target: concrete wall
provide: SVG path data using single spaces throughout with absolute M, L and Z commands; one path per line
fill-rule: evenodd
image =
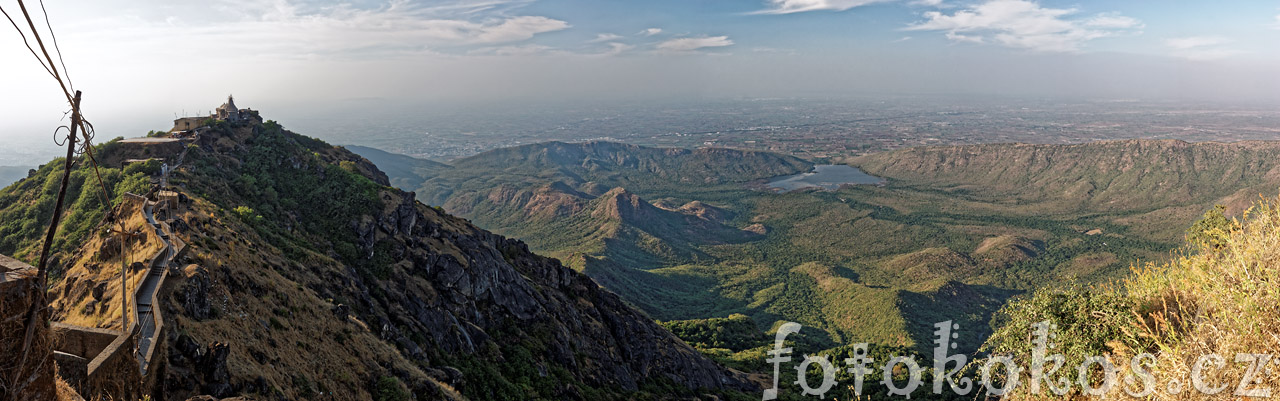
M 58 369 L 58 376 L 71 387 L 79 392 L 83 387 L 88 377 L 87 368 L 89 360 L 78 356 L 58 351 L 55 351 L 53 356 Z
M 192 130 L 202 125 L 204 121 L 208 120 L 210 116 L 204 116 L 202 117 L 184 117 L 175 120 L 173 129 L 169 132 L 188 130 Z
M 55 350 L 84 358 L 91 359 L 99 354 L 117 338 L 121 333 L 117 331 L 76 326 L 56 322 L 51 325 L 53 330 L 55 342 Z
M 142 379 L 134 352 L 136 348 L 136 323 L 131 325 L 127 334 L 117 331 L 68 325 L 61 323 L 53 323 L 52 326 L 58 346 L 53 358 L 58 364 L 60 374 L 67 383 L 79 393 L 88 399 L 137 399 L 141 393 L 140 386 Z
M 89 362 L 87 369 L 87 379 L 82 388 L 77 389 L 85 399 L 124 399 L 129 400 L 140 399 L 142 395 L 141 387 L 142 379 L 138 362 L 133 351 L 136 347 L 136 341 L 134 333 L 126 336 L 120 336 L 101 353 L 95 358 Z M 131 325 L 131 334 L 132 328 L 137 325 Z
M 170 269 L 167 268 L 162 270 L 160 281 L 160 285 L 152 296 L 151 302 L 152 308 L 152 314 L 154 321 L 155 332 L 147 349 L 141 350 L 143 355 L 147 357 L 148 367 L 155 361 L 155 351 L 160 343 L 164 341 L 163 335 L 165 326 L 162 311 L 163 307 L 159 301 Z
M 51 324 L 55 346 L 54 359 L 58 366 L 59 374 L 66 383 L 79 392 L 84 392 L 89 376 L 89 365 L 92 360 L 101 355 L 104 350 L 121 337 L 122 333 L 110 330 L 74 326 L 56 322 Z
M 64 374 L 64 379 L 83 396 L 89 399 L 138 399 L 146 393 L 148 388 L 155 389 L 164 371 L 167 353 L 163 344 L 167 329 L 164 325 L 160 300 L 165 292 L 168 269 L 163 269 L 159 278 L 160 286 L 148 301 L 153 306 L 152 315 L 155 325 L 155 334 L 147 349 L 140 350 L 146 362 L 147 376 L 142 375 L 143 366 L 136 353 L 140 339 L 139 318 L 135 309 L 130 325 L 123 332 L 53 323 L 52 327 L 57 339 L 57 349 L 53 356 Z M 169 249 L 160 249 L 150 260 L 149 267 L 162 263 Z M 170 240 L 175 242 L 174 254 L 185 251 L 185 245 L 170 234 Z M 126 201 L 146 201 L 143 197 L 133 194 L 126 194 Z M 172 233 L 167 223 L 161 222 L 164 232 Z M 133 298 L 137 302 L 141 288 L 135 288 Z

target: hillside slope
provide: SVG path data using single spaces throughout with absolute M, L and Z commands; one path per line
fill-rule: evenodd
M 1220 201 L 1233 204 L 1236 211 L 1247 206 L 1259 193 L 1272 191 L 1280 181 L 1280 142 L 1192 143 L 1175 140 L 1126 140 L 1069 145 L 996 144 L 988 145 L 920 147 L 858 157 L 848 161 L 872 174 L 916 185 L 944 189 L 953 195 L 1010 204 L 1031 204 L 1043 210 L 1062 211 L 1086 211 L 1101 213 L 1140 209 L 1154 210 L 1171 207 Z
M 489 169 L 500 168 L 515 171 L 537 171 L 547 169 L 559 169 L 588 176 L 621 178 L 650 175 L 682 183 L 703 184 L 744 181 L 786 174 L 796 170 L 806 170 L 811 164 L 798 158 L 765 152 L 718 148 L 681 149 L 677 148 L 652 148 L 614 142 L 597 142 L 575 143 L 550 142 L 539 144 L 497 149 L 455 161 L 451 164 L 461 169 Z
M 1045 289 L 1005 305 L 993 322 L 997 332 L 983 347 L 993 353 L 1013 356 L 1021 365 L 1031 364 L 1034 342 L 1025 341 L 1033 323 L 1047 320 L 1056 325 L 1051 347 L 1064 354 L 1067 366 L 1075 366 L 1089 356 L 1105 356 L 1116 363 L 1122 376 L 1135 375 L 1129 361 L 1143 353 L 1153 354 L 1146 369 L 1152 382 L 1112 387 L 1109 395 L 1124 398 L 1121 392 L 1151 391 L 1153 399 L 1186 400 L 1263 397 L 1280 383 L 1280 371 L 1268 366 L 1280 348 L 1280 296 L 1276 283 L 1280 281 L 1280 241 L 1280 198 L 1268 197 L 1259 201 L 1240 219 L 1227 219 L 1220 210 L 1209 211 L 1191 230 L 1186 251 L 1167 263 L 1144 263 L 1115 286 Z M 1036 394 L 1021 385 L 1010 399 L 1062 399 L 1044 392 Z M 1071 393 L 1078 396 L 1082 389 L 1073 383 Z M 1226 362 L 1214 368 L 1213 356 Z
M 526 239 L 535 251 L 562 259 L 656 318 L 667 320 L 722 318 L 734 313 L 748 315 L 764 330 L 783 318 L 826 330 L 832 342 L 854 337 L 896 346 L 915 346 L 929 334 L 927 326 L 899 323 L 914 313 L 899 306 L 936 305 L 949 315 L 980 323 L 1009 294 L 1063 278 L 1104 280 L 1116 277 L 1130 259 L 1158 257 L 1173 246 L 1167 233 L 1149 237 L 1141 224 L 1179 233 L 1185 226 L 1176 214 L 1162 224 L 1138 217 L 1151 210 L 1130 210 L 1102 216 L 1087 211 L 1051 212 L 1034 208 L 1017 209 L 999 201 L 957 195 L 926 183 L 900 180 L 889 186 L 848 186 L 835 191 L 799 191 L 781 194 L 760 190 L 765 179 L 809 168 L 786 157 L 756 152 L 656 149 L 610 143 L 564 144 L 554 142 L 493 151 L 454 162 L 454 167 L 429 180 L 417 193 L 448 211 L 502 234 Z M 976 287 L 978 302 L 935 302 L 935 292 L 949 283 Z M 856 304 L 866 305 L 870 324 L 848 317 Z M 1179 206 L 1194 214 L 1202 211 L 1198 205 Z M 713 173 L 718 176 L 691 180 L 686 178 Z M 811 262 L 822 269 L 802 268 Z
M 399 154 L 392 153 L 373 148 L 353 145 L 345 145 L 344 148 L 371 161 L 386 173 L 392 186 L 408 191 L 412 191 L 418 188 L 428 179 L 451 167 L 446 164 Z
M 738 183 L 807 171 L 812 164 L 797 158 L 764 152 L 714 148 L 682 149 L 653 148 L 610 142 L 567 143 L 549 142 L 494 150 L 450 162 L 454 168 L 426 181 L 416 192 L 424 196 L 423 202 L 435 205 L 445 204 L 451 196 L 473 192 L 484 192 L 503 184 L 525 186 L 557 181 L 587 194 L 598 195 L 612 188 L 651 187 L 657 185 L 684 185 L 694 188 L 717 184 Z
M 188 265 L 161 290 L 169 336 L 165 340 L 170 357 L 158 396 L 180 399 L 195 394 L 250 394 L 299 400 L 330 392 L 343 399 L 384 399 L 387 394 L 415 394 L 418 399 L 449 398 L 456 391 L 469 399 L 620 399 L 729 394 L 754 388 L 738 375 L 718 366 L 587 278 L 551 259 L 531 254 L 523 243 L 481 230 L 462 220 L 415 201 L 415 196 L 389 187 L 387 177 L 364 158 L 311 138 L 294 134 L 269 121 L 243 125 L 216 124 L 185 148 L 181 163 L 169 181 L 186 199 L 175 212 L 174 233 L 189 245 L 181 260 Z M 112 275 L 102 264 L 76 262 L 67 266 L 55 294 L 64 297 L 88 296 Z M 4 247 L 21 255 L 36 243 L 36 231 L 21 226 L 6 232 Z M 46 199 L 45 185 L 33 185 L 27 180 L 0 193 L 2 199 Z M 104 231 L 90 229 L 67 239 L 70 254 L 91 255 L 99 249 L 74 245 L 104 239 Z M 114 145 L 99 157 L 116 160 L 164 151 Z M 95 319 L 78 299 L 62 299 L 58 316 L 75 314 L 81 323 Z M 135 171 L 115 181 L 154 178 L 153 171 Z M 116 191 L 147 192 L 148 185 L 114 186 Z M 92 199 L 92 185 L 75 187 L 80 199 Z M 73 197 L 72 217 L 87 213 Z M 109 328 L 110 310 L 95 317 Z M 92 228 L 100 220 L 72 218 Z
M 457 190 L 422 188 L 423 198 L 444 199 L 443 207 L 489 229 L 528 239 L 536 251 L 556 256 L 655 317 L 668 321 L 704 352 L 743 370 L 764 369 L 764 350 L 705 335 L 724 328 L 724 319 L 739 313 L 757 326 L 754 334 L 735 325 L 735 338 L 763 338 L 782 321 L 797 321 L 813 331 L 806 336 L 806 349 L 847 352 L 836 345 L 865 341 L 892 352 L 927 352 L 932 345 L 932 323 L 950 320 L 963 326 L 958 352 L 974 352 L 992 332 L 988 323 L 996 310 L 1017 294 L 1065 285 L 1103 283 L 1122 278 L 1134 261 L 1166 261 L 1181 245 L 1187 226 L 1214 203 L 1245 204 L 1260 192 L 1273 192 L 1276 143 L 1190 144 L 1173 141 L 1130 141 L 1072 145 L 994 145 L 923 148 L 867 156 L 850 162 L 891 180 L 886 186 L 854 185 L 833 190 L 778 193 L 761 190 L 759 182 L 730 180 L 700 185 L 659 177 L 674 167 L 641 169 L 642 163 L 593 172 L 577 166 L 594 164 L 594 153 L 523 148 L 477 156 L 469 170 L 454 170 L 434 179 L 443 182 L 467 175 Z M 680 215 L 711 221 L 734 231 L 705 230 L 698 236 L 680 237 L 683 229 L 700 225 L 672 225 Z M 531 161 L 546 168 L 532 172 L 506 166 Z M 609 185 L 626 181 L 625 191 Z M 568 153 L 582 159 L 550 157 Z M 752 233 L 743 239 L 729 234 Z

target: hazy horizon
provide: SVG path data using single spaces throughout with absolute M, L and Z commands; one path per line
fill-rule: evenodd
M 73 82 L 85 93 L 85 112 L 103 136 L 133 136 L 164 127 L 177 114 L 195 115 L 215 108 L 229 94 L 236 94 L 240 106 L 262 110 L 292 127 L 308 123 L 287 120 L 343 112 L 362 113 L 394 103 L 404 110 L 457 108 L 481 115 L 487 107 L 499 111 L 530 105 L 694 101 L 751 98 L 831 98 L 889 96 L 942 97 L 963 103 L 966 96 L 1137 100 L 1153 102 L 1221 102 L 1271 108 L 1280 102 L 1280 58 L 1271 50 L 1280 38 L 1280 3 L 1236 2 L 1229 7 L 1178 1 L 1153 4 L 1076 1 L 819 0 L 665 1 L 642 2 L 553 0 L 366 1 L 346 2 L 281 0 L 265 3 L 226 0 L 196 3 L 102 1 L 85 4 L 48 3 L 48 12 Z M 37 154 L 67 107 L 56 86 L 12 31 L 0 37 L 8 61 L 0 67 L 8 98 L 0 127 L 0 139 L 32 147 Z M 6 11 L 15 12 L 17 4 L 5 1 Z

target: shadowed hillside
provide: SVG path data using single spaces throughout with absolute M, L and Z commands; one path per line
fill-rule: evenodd
M 289 132 L 273 121 L 232 124 L 218 121 L 189 142 L 170 163 L 182 162 L 168 180 L 182 198 L 172 212 L 174 234 L 187 245 L 158 297 L 165 316 L 167 357 L 162 385 L 144 392 L 160 397 L 181 399 L 201 393 L 224 397 L 239 394 L 300 400 L 330 393 L 344 399 L 624 399 L 712 394 L 731 396 L 755 389 L 740 376 L 711 361 L 589 279 L 551 259 L 531 254 L 523 242 L 495 235 L 415 200 L 415 195 L 391 188 L 385 175 L 366 159 L 321 141 Z M 110 240 L 98 224 L 102 211 L 93 212 L 96 187 L 83 182 L 85 171 L 76 170 L 60 247 L 69 255 L 58 288 L 55 315 L 83 324 L 110 327 L 118 309 L 110 309 L 112 270 L 118 263 L 97 255 Z M 49 197 L 47 181 L 29 179 L 0 193 L 0 199 L 23 199 L 6 203 L 6 212 L 31 217 L 32 221 L 6 220 L 3 247 L 22 256 L 37 244 L 41 214 L 25 209 Z M 159 171 L 131 165 L 122 171 L 107 169 L 111 192 L 150 193 Z M 144 152 L 136 145 L 112 143 L 100 147 L 100 160 L 129 158 Z M 148 250 L 129 248 L 127 258 L 139 261 Z M 45 167 L 40 176 L 53 176 L 54 167 Z
M 1277 143 L 1191 144 L 1174 141 L 1120 141 L 1077 145 L 992 145 L 919 148 L 866 156 L 849 161 L 891 181 L 886 186 L 852 185 L 831 191 L 805 190 L 780 194 L 759 190 L 761 181 L 738 175 L 697 185 L 671 180 L 668 172 L 689 164 L 679 159 L 662 161 L 670 166 L 604 160 L 634 160 L 554 143 L 501 150 L 475 156 L 428 182 L 457 182 L 459 187 L 422 188 L 423 198 L 442 199 L 444 208 L 504 234 L 529 239 L 533 250 L 558 257 L 658 319 L 682 323 L 680 331 L 709 355 L 738 369 L 760 369 L 764 356 L 760 347 L 726 347 L 705 332 L 725 327 L 722 320 L 735 315 L 735 338 L 749 337 L 738 325 L 747 317 L 762 334 L 784 321 L 801 322 L 809 331 L 805 344 L 839 354 L 848 350 L 837 346 L 863 340 L 885 349 L 927 350 L 934 323 L 951 319 L 962 326 L 959 350 L 972 353 L 991 333 L 987 321 L 1008 299 L 1021 293 L 1073 283 L 1102 283 L 1122 278 L 1131 263 L 1166 259 L 1181 246 L 1186 227 L 1216 202 L 1237 205 L 1278 182 L 1274 168 L 1280 147 Z M 629 151 L 651 156 L 656 150 L 640 148 Z
M 438 174 L 443 170 L 451 167 L 445 164 L 423 159 L 387 152 L 373 148 L 345 144 L 344 148 L 369 160 L 383 170 L 390 179 L 390 185 L 410 192 L 421 186 L 424 181 Z
M 497 150 L 456 161 L 417 192 L 451 212 L 506 235 L 527 239 L 534 251 L 558 257 L 656 318 L 667 320 L 721 318 L 737 313 L 751 317 L 763 330 L 779 320 L 794 320 L 826 331 L 828 345 L 858 338 L 892 346 L 922 347 L 931 323 L 918 321 L 949 316 L 979 326 L 1008 295 L 1065 279 L 1103 281 L 1118 277 L 1131 260 L 1158 258 L 1176 246 L 1170 238 L 1186 227 L 1179 215 L 1204 211 L 1201 205 L 1180 203 L 1165 220 L 1148 219 L 1148 203 L 1101 214 L 1054 206 L 979 196 L 995 191 L 966 191 L 912 177 L 897 179 L 887 186 L 852 185 L 833 191 L 805 190 L 779 194 L 758 190 L 764 179 L 809 168 L 786 157 L 755 152 L 657 149 L 609 143 L 567 144 L 555 142 Z M 937 162 L 918 160 L 920 166 L 957 164 L 942 150 Z M 1182 182 L 1169 193 L 1190 193 L 1194 183 Z M 975 349 L 982 337 L 981 330 L 963 344 Z M 894 160 L 896 153 L 870 156 Z M 920 314 L 918 309 L 939 309 L 937 313 Z M 990 181 L 1003 186 L 1006 176 Z
M 495 150 L 450 162 L 453 168 L 428 180 L 417 190 L 428 204 L 445 204 L 450 197 L 475 192 L 483 192 L 503 184 L 525 186 L 557 181 L 588 194 L 598 195 L 614 187 L 643 187 L 681 185 L 694 189 L 719 184 L 738 183 L 807 171 L 812 164 L 796 158 L 763 152 L 708 148 L 694 150 L 653 148 L 609 142 L 566 143 L 550 142 Z

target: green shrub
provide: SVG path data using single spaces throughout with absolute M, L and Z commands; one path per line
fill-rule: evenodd
M 741 314 L 734 314 L 726 318 L 717 318 L 659 322 L 663 326 L 669 330 L 678 337 L 695 347 L 701 349 L 712 349 L 721 348 L 736 351 L 757 347 L 768 342 L 763 332 L 758 329 L 754 321 L 748 316 Z
M 405 401 L 409 400 L 411 395 L 398 378 L 389 376 L 382 376 L 377 381 L 373 393 L 373 397 L 375 401 Z
M 1240 223 L 1225 217 L 1225 205 L 1215 205 L 1214 209 L 1205 212 L 1201 219 L 1187 229 L 1187 240 L 1188 244 L 1201 250 L 1217 250 L 1226 246 L 1229 234 L 1240 229 Z
M 255 212 L 254 209 L 247 206 L 242 205 L 234 208 L 233 211 L 236 216 L 247 223 L 253 224 L 257 224 L 262 221 L 263 217 Z
M 1110 291 L 1071 286 L 1063 289 L 1044 288 L 1036 291 L 1029 297 L 1015 298 L 1005 305 L 992 319 L 993 334 L 980 349 L 995 355 L 1009 355 L 1022 366 L 1031 366 L 1035 345 L 1030 339 L 1036 323 L 1047 321 L 1057 326 L 1051 331 L 1054 348 L 1045 350 L 1047 355 L 1063 354 L 1066 367 L 1080 366 L 1088 357 L 1108 355 L 1117 345 L 1129 349 L 1143 349 L 1150 345 L 1137 337 L 1142 329 L 1133 314 L 1135 306 L 1130 299 Z M 1074 381 L 1077 372 L 1073 369 L 1061 369 L 1057 373 Z
M 63 217 L 52 247 L 53 253 L 66 253 L 80 246 L 85 238 L 99 226 L 108 208 L 108 204 L 117 205 L 125 192 L 143 193 L 151 186 L 149 177 L 138 168 L 127 170 L 100 166 L 96 172 L 92 164 L 82 160 L 74 165 L 68 180 Z M 63 173 L 64 159 L 58 158 L 39 168 L 34 176 L 3 189 L 0 193 L 0 253 L 34 263 L 52 216 Z M 95 154 L 101 159 L 118 147 L 118 139 L 95 146 Z M 54 270 L 52 277 L 56 283 L 58 272 Z
M 160 174 L 162 165 L 165 163 L 158 159 L 150 159 L 144 162 L 139 162 L 130 164 L 124 167 L 124 172 L 126 175 L 141 174 L 149 176 L 154 176 Z

